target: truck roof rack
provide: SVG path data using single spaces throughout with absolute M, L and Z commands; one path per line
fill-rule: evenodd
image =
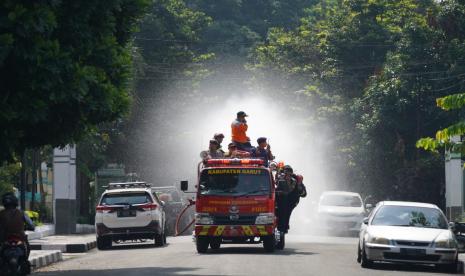
M 116 183 L 109 183 L 109 185 L 105 187 L 105 188 L 109 190 L 114 189 L 133 188 L 150 188 L 152 185 L 150 183 L 144 182 L 120 182 Z

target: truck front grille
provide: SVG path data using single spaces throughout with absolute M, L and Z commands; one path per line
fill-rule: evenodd
M 214 224 L 219 225 L 254 225 L 256 220 L 257 216 L 253 215 L 241 215 L 236 219 L 235 220 L 233 216 L 226 215 L 222 216 L 214 216 Z

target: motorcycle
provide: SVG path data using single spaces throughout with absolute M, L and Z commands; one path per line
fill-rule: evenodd
M 27 250 L 26 246 L 20 237 L 16 236 L 10 236 L 2 246 L 0 253 L 0 275 L 5 276 L 22 275 L 26 275 L 30 274 L 31 270 L 31 265 L 27 258 Z

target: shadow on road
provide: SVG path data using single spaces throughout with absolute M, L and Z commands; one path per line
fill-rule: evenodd
M 133 242 L 128 242 L 126 243 L 120 243 L 118 244 L 114 243 L 112 247 L 108 249 L 104 249 L 104 251 L 119 250 L 125 250 L 140 249 L 159 248 L 163 248 L 169 246 L 169 243 L 168 243 L 161 247 L 155 246 L 153 242 L 135 243 L 137 242 L 131 243 Z
M 114 276 L 128 276 L 135 275 L 139 276 L 168 275 L 188 275 L 196 270 L 196 268 L 188 268 L 172 267 L 168 268 L 152 267 L 146 267 L 142 268 L 138 267 L 136 268 L 108 269 L 100 270 L 64 270 L 62 271 L 34 273 L 34 275 L 43 276 L 54 276 L 58 275 L 75 276 L 81 275 L 92 276 L 105 276 L 109 275 Z
M 391 271 L 417 272 L 438 273 L 448 273 L 441 270 L 439 269 L 433 265 L 423 265 L 405 264 L 401 264 L 381 263 L 376 263 L 373 268 L 368 268 L 368 270 Z M 459 263 L 459 270 L 462 274 L 463 270 L 463 263 Z
M 286 248 L 283 250 L 276 250 L 272 253 L 267 253 L 263 248 L 259 247 L 225 247 L 215 250 L 209 249 L 207 253 L 208 254 L 230 254 L 253 255 L 262 255 L 266 254 L 275 255 L 280 255 L 284 256 L 293 255 L 293 256 L 300 255 L 314 255 L 319 253 L 301 251 L 291 248 Z

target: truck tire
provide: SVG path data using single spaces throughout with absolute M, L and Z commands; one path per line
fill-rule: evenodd
M 285 246 L 285 234 L 281 232 L 280 233 L 280 240 L 276 245 L 276 249 L 281 250 L 283 250 Z
M 208 237 L 197 237 L 196 240 L 196 244 L 197 252 L 200 253 L 206 253 L 208 249 L 209 245 L 209 241 Z
M 216 250 L 220 248 L 221 244 L 221 238 L 214 238 L 210 240 L 210 248 L 214 250 Z
M 275 248 L 275 239 L 274 235 L 270 235 L 272 236 L 267 236 L 263 237 L 263 246 L 265 250 L 265 251 L 270 253 L 274 252 Z

